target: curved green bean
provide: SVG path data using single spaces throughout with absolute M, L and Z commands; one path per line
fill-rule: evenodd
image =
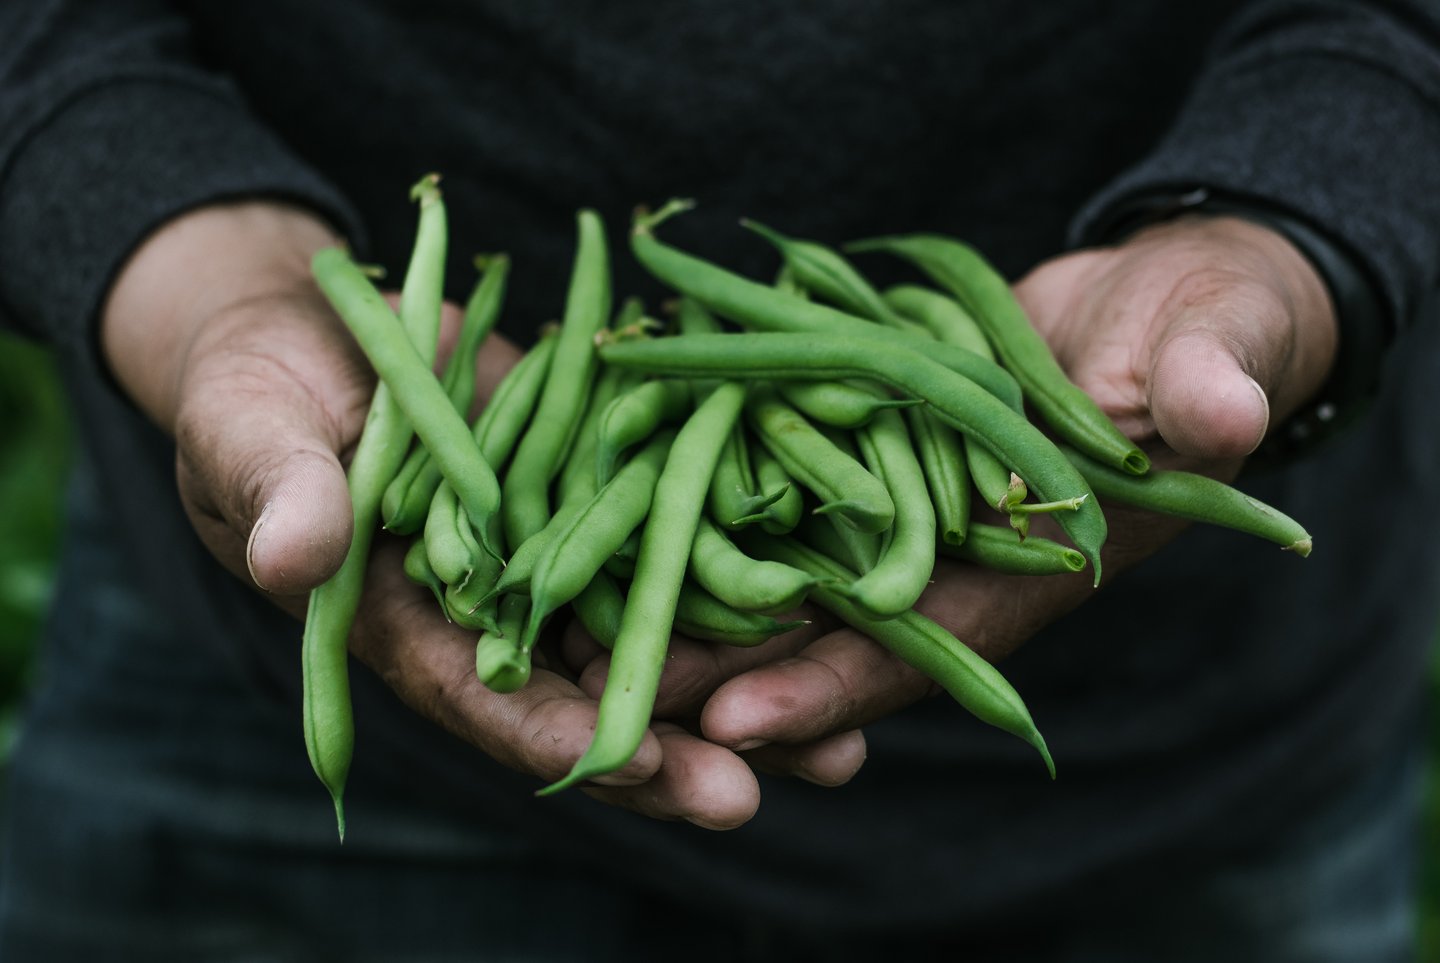
M 916 603 L 932 579 L 936 552 L 936 515 L 928 493 L 925 478 L 901 416 L 895 412 L 883 412 L 857 434 L 867 466 L 886 485 L 896 509 L 893 527 L 886 534 L 879 560 L 852 583 L 836 589 L 870 615 L 879 619 L 892 618 L 909 610 Z
M 883 330 L 877 333 L 874 323 L 751 280 L 665 244 L 654 235 L 654 228 L 671 216 L 692 206 L 691 202 L 675 200 L 651 215 L 637 216 L 631 231 L 631 249 L 637 260 L 659 280 L 752 331 L 867 336 L 905 344 L 961 374 L 1020 413 L 1024 408 L 1021 390 L 1015 378 L 998 365 L 951 345 L 936 342 L 927 335 L 905 330 Z
M 1060 437 L 1104 463 L 1132 474 L 1144 474 L 1149 468 L 1149 458 L 1117 428 L 1092 399 L 1069 380 L 1043 338 L 1031 324 L 1007 282 L 975 249 L 954 239 L 938 235 L 918 234 L 871 239 L 846 246 L 849 251 L 883 251 L 910 261 L 953 294 L 984 329 L 999 358 L 1020 383 L 1025 395 Z
M 782 256 L 786 266 L 797 284 L 851 314 L 900 329 L 914 330 L 917 326 L 900 315 L 884 300 L 880 294 L 839 252 L 818 242 L 790 237 L 751 219 L 741 219 L 741 225 L 766 239 Z
M 780 621 L 768 615 L 734 608 L 697 585 L 687 581 L 681 585 L 674 620 L 674 630 L 693 639 L 740 647 L 753 647 L 761 644 L 776 636 L 810 624 L 807 620 Z
M 837 447 L 793 408 L 783 402 L 773 390 L 766 386 L 756 389 L 746 407 L 747 420 L 761 442 L 780 462 L 788 474 L 818 496 L 822 503 L 816 512 L 822 514 L 834 513 L 856 530 L 866 533 L 878 533 L 888 528 L 894 520 L 895 506 L 883 483 L 862 465 Z M 727 341 L 736 336 L 711 336 Z
M 771 615 L 791 611 L 800 604 L 815 581 L 809 574 L 783 564 L 751 558 L 734 545 L 717 526 L 703 517 L 698 524 L 689 559 L 689 574 L 699 586 L 729 607 L 742 611 Z
M 1053 759 L 1024 702 L 1000 672 L 941 626 L 913 610 L 887 621 L 872 618 L 834 591 L 817 584 L 810 595 L 812 601 L 889 649 L 892 653 L 942 686 L 959 704 L 980 720 L 1021 738 L 1040 753 L 1053 780 L 1055 774 Z M 746 538 L 763 556 L 783 561 L 823 578 L 850 580 L 855 575 L 823 554 L 791 540 L 755 535 Z
M 692 335 L 657 339 L 647 343 L 621 343 L 602 346 L 599 351 L 606 362 L 659 374 L 757 379 L 873 377 L 899 391 L 921 397 L 945 421 L 992 450 L 1002 461 L 1012 464 L 1031 489 L 1047 502 L 1077 497 L 1091 492 L 1083 477 L 1037 428 L 970 381 L 919 353 L 881 339 L 843 335 L 817 339 L 803 334 L 758 334 Z M 1099 550 L 1107 532 L 1104 517 L 1093 497 L 1075 511 L 1056 514 L 1057 521 L 1094 567 L 1098 585 L 1100 563 Z

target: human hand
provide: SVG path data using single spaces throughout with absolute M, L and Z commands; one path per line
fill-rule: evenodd
M 1335 356 L 1336 323 L 1324 284 L 1309 263 L 1281 235 L 1238 218 L 1191 217 L 1148 229 L 1115 247 L 1082 251 L 1044 262 L 1016 286 L 1017 296 L 1075 383 L 1092 395 L 1130 437 L 1146 443 L 1157 468 L 1181 468 L 1231 480 L 1273 422 L 1281 421 L 1315 393 Z M 766 745 L 766 764 L 793 769 L 797 762 L 785 747 L 848 734 L 853 748 L 857 729 L 938 690 L 932 682 L 859 633 L 843 628 L 812 639 L 783 639 L 746 651 L 678 644 L 667 666 L 656 711 L 698 717 L 698 728 L 707 738 L 740 751 Z M 942 559 L 918 608 L 993 662 L 1003 658 L 1038 630 L 1083 602 L 1091 593 L 1089 574 L 1019 579 Z M 1106 582 L 1174 538 L 1184 524 L 1107 505 L 1110 535 L 1103 554 Z M 603 662 L 586 674 L 603 675 Z
M 352 513 L 343 466 L 359 436 L 374 382 L 369 366 L 310 278 L 310 256 L 338 240 L 325 224 L 305 212 L 273 202 L 212 205 L 175 219 L 142 244 L 118 276 L 101 318 L 101 348 L 117 381 L 143 412 L 175 438 L 179 497 L 199 537 L 222 565 L 297 616 L 303 616 L 307 593 L 334 573 L 346 555 L 352 532 Z M 527 688 L 510 696 L 493 694 L 475 678 L 474 636 L 445 622 L 427 591 L 403 578 L 398 540 L 377 538 L 350 646 L 410 707 L 512 768 L 551 782 L 568 771 L 587 744 L 598 707 L 564 674 L 537 667 Z M 606 800 L 653 816 L 683 818 L 718 829 L 744 822 L 759 799 L 752 773 L 732 753 L 675 728 L 657 724 L 628 766 L 604 780 Z M 520 354 L 512 345 L 492 336 L 478 356 L 477 395 L 482 400 Z M 451 308 L 446 326 L 452 343 L 459 312 Z

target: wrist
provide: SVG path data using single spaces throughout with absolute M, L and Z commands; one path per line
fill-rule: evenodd
M 178 383 L 192 344 L 206 322 L 241 304 L 314 295 L 308 262 L 315 251 L 342 241 L 332 228 L 316 214 L 281 202 L 257 200 L 215 204 L 192 210 L 165 223 L 136 248 L 118 274 L 101 311 L 99 333 L 102 355 L 119 385 L 148 417 L 167 430 L 173 426 Z

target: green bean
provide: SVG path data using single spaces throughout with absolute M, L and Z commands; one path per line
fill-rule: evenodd
M 853 458 L 840 449 L 767 387 L 761 387 L 754 392 L 746 407 L 747 420 L 759 439 L 781 463 L 788 474 L 818 496 L 823 504 L 815 512 L 822 514 L 834 513 L 859 532 L 872 533 L 884 531 L 894 520 L 895 506 L 883 484 Z M 739 335 L 705 336 L 727 342 Z
M 492 691 L 503 694 L 518 691 L 527 683 L 531 673 L 532 664 L 528 654 L 520 654 L 518 640 L 529 609 L 529 601 L 525 596 L 507 595 L 501 600 L 496 627 L 485 631 L 476 643 L 476 676 Z
M 657 379 L 640 384 L 618 396 L 607 405 L 597 424 L 596 461 L 597 484 L 603 485 L 612 476 L 621 453 L 651 435 L 659 425 L 681 421 L 690 411 L 694 399 L 691 382 L 681 379 Z
M 593 468 L 597 426 L 600 413 L 638 375 L 618 369 L 609 368 L 602 371 L 596 380 L 570 456 L 562 471 L 558 486 L 559 505 L 544 527 L 513 549 L 511 556 L 490 592 L 482 601 L 486 603 L 503 593 L 514 592 L 528 595 L 530 580 L 535 563 L 598 489 Z
M 870 283 L 838 252 L 818 242 L 790 237 L 751 219 L 741 219 L 741 225 L 760 235 L 773 245 L 784 259 L 785 265 L 799 285 L 851 314 L 900 329 L 914 330 L 917 326 L 893 310 Z
M 1037 428 L 971 382 L 918 353 L 879 339 L 838 336 L 821 339 L 795 334 L 730 334 L 669 337 L 646 342 L 601 346 L 601 357 L 609 363 L 659 374 L 759 379 L 790 378 L 826 379 L 867 376 L 925 400 L 943 420 L 982 443 L 1004 461 L 1011 464 L 1044 501 L 1076 497 L 1091 491 L 1081 475 Z M 1099 551 L 1107 528 L 1098 504 L 1092 498 L 1077 511 L 1057 514 L 1056 520 L 1091 563 L 1099 578 Z
M 505 537 L 509 545 L 516 546 L 543 528 L 551 513 L 547 489 L 560 470 L 573 440 L 598 364 L 594 349 L 594 337 L 609 319 L 611 300 L 609 258 L 602 221 L 597 213 L 586 210 L 577 214 L 578 242 L 559 340 L 534 419 L 520 441 L 505 479 L 503 509 Z
M 952 298 L 931 289 L 912 285 L 900 285 L 887 290 L 884 295 L 886 302 L 905 315 L 920 320 L 935 338 L 968 350 L 988 360 L 994 360 L 994 352 L 981 329 L 961 305 Z M 997 508 L 1006 493 L 1011 472 L 984 446 L 970 444 L 961 446 L 968 473 L 982 496 L 982 501 L 990 507 Z M 946 531 L 959 531 L 963 535 L 964 527 L 946 526 Z M 943 507 L 937 501 L 937 511 Z
M 625 605 L 625 598 L 614 579 L 601 570 L 572 602 L 572 608 L 585 629 L 598 644 L 607 649 L 613 649 L 623 617 Z
M 930 582 L 934 568 L 936 548 L 936 516 L 929 498 L 923 471 L 915 454 L 902 417 L 897 412 L 882 412 L 858 435 L 867 468 L 883 481 L 896 507 L 894 525 L 885 535 L 881 555 L 875 565 L 846 587 L 837 589 L 869 615 L 878 618 L 893 618 L 911 609 Z
M 465 417 L 473 400 L 475 391 L 475 358 L 481 343 L 489 334 L 498 319 L 509 269 L 509 258 L 503 254 L 476 257 L 475 263 L 482 273 L 466 306 L 458 340 L 446 364 L 441 382 L 456 411 Z M 424 445 L 416 445 L 386 490 L 382 503 L 382 516 L 386 530 L 398 534 L 410 534 L 418 530 L 424 519 L 424 501 L 406 502 L 410 488 L 418 482 L 433 492 L 432 477 L 438 485 L 439 471 L 425 469 L 432 459 Z
M 605 560 L 602 569 L 612 577 L 628 581 L 634 577 L 635 561 L 634 556 L 626 556 L 623 551 L 624 547 L 622 544 L 622 549 L 617 551 Z M 638 529 L 631 536 L 638 535 Z M 631 540 L 627 538 L 626 544 L 630 544 Z M 638 546 L 638 538 L 633 543 Z
M 424 540 L 427 559 L 431 568 L 445 585 L 464 584 L 474 569 L 477 556 L 484 554 L 475 538 L 453 487 L 442 481 L 432 501 L 424 528 Z
M 990 360 L 994 360 L 994 352 L 982 329 L 964 308 L 955 300 L 935 290 L 915 285 L 896 285 L 886 290 L 882 295 L 886 304 L 904 316 L 920 323 L 938 340 L 962 347 Z
M 492 632 L 500 631 L 496 598 L 491 593 L 504 567 L 500 560 L 483 551 L 476 553 L 474 568 L 463 582 L 448 586 L 445 593 L 445 603 L 447 614 L 453 622 L 468 629 Z M 503 538 L 498 517 L 491 518 L 491 539 L 497 543 Z
M 578 595 L 648 514 L 657 483 L 675 437 L 674 432 L 667 430 L 658 434 L 602 488 L 574 513 L 565 529 L 558 533 L 535 562 L 530 579 L 531 608 L 522 643 L 523 650 L 528 651 L 539 631 L 542 622 L 549 614 Z
M 637 260 L 659 280 L 747 328 L 756 331 L 866 336 L 907 345 L 961 374 L 1018 412 L 1024 410 L 1020 386 L 1004 368 L 950 345 L 936 343 L 926 335 L 906 330 L 876 330 L 874 323 L 758 283 L 662 243 L 654 235 L 654 228 L 671 216 L 694 205 L 686 201 L 672 201 L 655 214 L 638 216 L 631 230 L 631 248 Z
M 806 619 L 781 622 L 767 615 L 742 610 L 732 607 L 693 583 L 687 581 L 682 584 L 677 602 L 674 625 L 676 631 L 693 639 L 738 647 L 751 647 L 759 645 L 776 636 L 810 624 Z
M 751 465 L 751 455 L 742 426 L 737 424 L 732 429 L 723 447 L 707 492 L 707 502 L 710 515 L 723 527 L 732 530 L 752 523 L 775 502 L 784 496 L 785 492 L 777 489 L 767 490 L 759 488 Z
M 585 502 L 601 487 L 596 469 L 600 419 L 610 402 L 642 383 L 644 377 L 633 371 L 605 369 L 596 381 L 589 408 L 582 423 L 570 456 L 562 470 L 557 487 L 557 496 L 562 504 L 576 500 Z
M 970 491 L 972 482 L 964 458 L 963 440 L 955 430 L 941 421 L 931 411 L 920 409 L 905 412 L 935 511 L 941 540 L 952 545 L 963 542 L 970 523 Z
M 763 530 L 770 534 L 784 534 L 794 529 L 803 516 L 803 500 L 799 487 L 794 484 L 782 465 L 770 452 L 757 442 L 751 443 L 747 441 L 746 446 L 753 469 L 757 487 L 761 493 L 780 493 L 752 518 L 740 520 L 748 523 L 758 523 Z
M 879 559 L 882 542 L 880 535 L 863 535 L 839 523 L 833 518 L 812 516 L 802 520 L 794 531 L 794 535 L 801 541 L 860 574 L 872 569 Z
M 509 457 L 533 410 L 555 349 L 555 328 L 545 331 L 535 346 L 521 358 L 500 382 L 472 428 L 472 434 L 486 461 L 498 472 Z M 416 530 L 422 525 L 442 478 L 439 467 L 421 445 L 412 451 L 425 451 L 425 458 L 409 458 L 385 492 L 389 508 L 382 507 L 387 529 L 398 534 Z
M 1149 468 L 1149 458 L 1115 426 L 1094 401 L 1067 378 L 1044 339 L 1031 324 L 1005 279 L 974 249 L 958 241 L 938 235 L 917 234 L 873 239 L 846 246 L 849 251 L 883 251 L 910 261 L 955 296 L 986 333 L 999 358 L 1020 383 L 1026 397 L 1061 437 L 1101 462 L 1132 474 L 1144 474 Z
M 965 540 L 957 545 L 943 543 L 937 548 L 942 555 L 971 562 L 1008 574 L 1037 576 L 1076 573 L 1084 569 L 1086 562 L 1082 554 L 1063 544 L 1037 536 L 1031 536 L 1021 540 L 1008 528 L 972 522 Z
M 1308 556 L 1312 548 L 1312 537 L 1298 522 L 1274 508 L 1220 481 L 1193 473 L 1178 471 L 1156 471 L 1141 477 L 1127 476 L 1072 449 L 1064 448 L 1065 454 L 1080 470 L 1101 498 L 1192 521 L 1221 526 L 1266 539 L 1302 557 Z
M 414 349 L 397 319 L 380 294 L 343 250 L 332 248 L 319 251 L 312 260 L 313 271 L 328 299 L 352 333 L 441 469 L 443 477 L 451 483 L 486 551 L 499 557 L 498 547 L 488 543 L 489 519 L 499 508 L 501 491 L 494 472 L 482 455 L 462 417 L 454 410 L 427 362 Z
M 703 498 L 724 440 L 743 407 L 746 388 L 741 382 L 721 385 L 699 406 L 678 433 L 656 488 L 649 519 L 645 526 L 636 571 L 616 638 L 610 667 L 591 744 L 566 776 L 539 792 L 546 795 L 624 766 L 634 755 L 648 726 L 688 556 L 700 515 Z
M 508 460 L 534 411 L 558 343 L 558 330 L 552 327 L 543 333 L 535 345 L 521 357 L 500 382 L 475 421 L 472 434 L 487 462 L 498 468 Z
M 815 581 L 813 577 L 790 566 L 751 558 L 734 545 L 719 528 L 703 517 L 698 524 L 689 559 L 689 574 L 697 584 L 726 605 L 737 610 L 772 615 L 790 611 L 800 604 Z
M 385 488 L 404 460 L 412 430 L 384 382 L 378 383 L 347 476 L 352 507 L 353 525 L 351 543 L 339 571 L 310 594 L 301 646 L 304 735 L 312 767 L 333 798 L 340 840 L 344 838 L 343 794 L 353 752 L 354 732 L 348 673 L 348 638 L 362 592 L 367 560 Z M 432 364 L 437 340 L 446 242 L 446 216 L 434 175 L 428 175 L 411 192 L 420 205 L 420 224 L 402 292 L 401 312 L 409 339 L 427 367 Z
M 407 577 L 414 583 L 428 588 L 434 596 L 442 612 L 446 612 L 444 592 L 446 587 L 443 582 L 435 573 L 429 564 L 423 538 L 415 538 L 404 556 L 402 567 Z
M 873 619 L 835 592 L 819 584 L 809 593 L 812 601 L 889 649 L 892 653 L 942 686 L 960 705 L 982 721 L 1022 738 L 1041 754 L 1052 779 L 1055 774 L 1054 764 L 1046 745 L 1022 699 L 1001 673 L 940 625 L 913 611 L 889 620 Z M 831 559 L 792 540 L 754 535 L 752 543 L 763 556 L 786 562 L 822 578 L 849 580 L 855 575 Z
M 776 388 L 785 400 L 813 421 L 834 427 L 853 429 L 868 424 L 878 411 L 922 405 L 924 400 L 912 398 L 891 398 L 862 380 L 842 381 L 782 381 L 777 383 Z

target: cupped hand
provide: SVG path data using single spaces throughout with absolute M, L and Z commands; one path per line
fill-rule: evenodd
M 1157 469 L 1180 468 L 1230 480 L 1272 427 L 1318 391 L 1336 352 L 1336 322 L 1326 289 L 1312 266 L 1285 238 L 1243 219 L 1189 217 L 1145 230 L 1117 246 L 1079 251 L 1041 264 L 1016 286 L 1015 293 L 1073 381 L 1095 398 L 1127 435 L 1145 444 Z M 863 743 L 854 730 L 937 691 L 932 682 L 853 629 L 842 628 L 813 637 L 778 638 L 760 649 L 719 652 L 703 647 L 677 646 L 662 681 L 661 708 L 677 716 L 698 715 L 698 730 L 715 743 L 741 751 L 770 746 L 767 765 L 804 773 L 813 748 L 843 737 L 850 750 L 832 776 L 863 760 Z M 918 608 L 994 663 L 1091 595 L 1090 575 L 1017 578 L 942 559 Z M 1159 548 L 1182 530 L 1183 523 L 1106 505 L 1110 535 L 1102 554 L 1106 583 Z
M 102 313 L 101 349 L 117 382 L 141 410 L 176 439 L 177 489 L 198 536 L 221 564 L 296 615 L 303 616 L 308 592 L 338 570 L 350 544 L 353 522 L 344 466 L 359 436 L 375 380 L 354 342 L 317 290 L 308 268 L 314 252 L 339 240 L 325 224 L 301 209 L 260 201 L 204 207 L 167 223 L 142 245 L 120 272 Z M 374 549 L 350 648 L 412 708 L 512 768 L 551 782 L 568 771 L 587 745 L 598 707 L 567 675 L 538 668 L 524 691 L 508 695 L 493 694 L 475 678 L 474 635 L 445 622 L 428 592 L 403 578 L 399 540 L 379 538 Z M 609 802 L 653 815 L 722 829 L 745 821 L 759 802 L 751 769 L 733 753 L 672 726 L 656 725 L 630 763 L 593 791 Z M 492 336 L 477 358 L 477 406 L 520 355 L 515 346 Z M 446 324 L 452 344 L 457 313 L 452 308 Z

